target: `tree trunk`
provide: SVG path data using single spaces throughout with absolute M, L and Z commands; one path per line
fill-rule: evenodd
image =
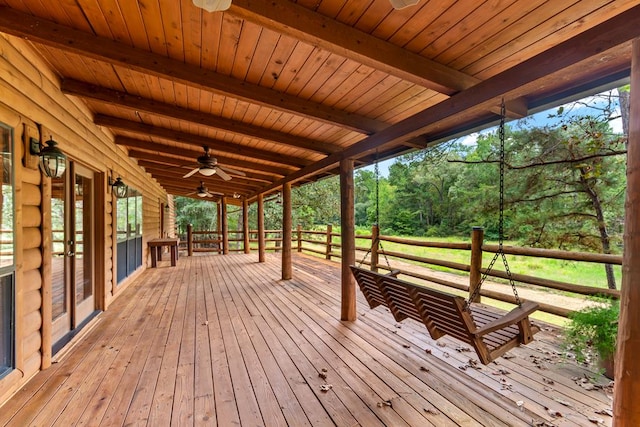
M 592 186 L 586 176 L 587 172 L 586 168 L 582 167 L 580 169 L 580 182 L 583 186 L 587 195 L 589 197 L 597 219 L 597 226 L 599 231 L 602 248 L 602 253 L 607 254 L 611 254 L 610 239 L 607 229 L 601 202 L 598 193 Z M 607 283 L 609 289 L 617 289 L 613 268 L 612 264 L 605 264 L 605 268 Z
M 619 102 L 621 113 L 621 117 L 623 130 L 623 134 L 627 137 L 627 142 L 625 143 L 625 147 L 628 143 L 629 129 L 629 123 L 630 101 L 630 91 L 618 88 L 617 90 L 619 98 Z

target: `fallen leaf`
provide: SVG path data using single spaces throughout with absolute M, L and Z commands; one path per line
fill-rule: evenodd
M 572 407 L 573 405 L 569 402 L 558 398 L 554 398 L 554 400 L 564 406 L 568 407 Z
M 324 384 L 320 386 L 320 390 L 323 392 L 327 392 L 332 389 L 332 385 L 330 384 Z
M 552 409 L 546 408 L 547 411 L 550 416 L 555 418 L 559 417 L 563 417 L 563 414 L 559 411 Z
M 590 416 L 589 418 L 588 416 L 588 421 L 595 424 L 603 424 L 604 422 L 604 420 L 600 418 Z
M 327 374 L 325 372 L 321 372 L 317 375 L 324 380 L 328 379 L 327 378 Z
M 421 366 L 420 369 L 420 371 L 429 372 L 429 369 L 425 367 Z
M 604 415 L 610 416 L 608 417 L 613 417 L 613 413 L 611 409 L 602 409 L 594 412 L 597 414 Z
M 442 347 L 446 347 L 446 343 L 439 341 L 437 341 L 436 344 L 437 346 Z
M 440 413 L 440 412 L 433 408 L 424 408 L 424 411 L 432 415 L 439 415 Z
M 407 348 L 411 348 L 411 346 L 407 344 L 403 344 L 403 347 L 409 349 Z

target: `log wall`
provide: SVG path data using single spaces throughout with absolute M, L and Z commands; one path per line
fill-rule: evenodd
M 114 269 L 114 245 L 115 199 L 108 184 L 108 176 L 121 176 L 123 181 L 143 194 L 143 256 L 147 259 L 146 241 L 156 237 L 160 228 L 159 201 L 167 201 L 167 193 L 128 156 L 124 148 L 115 145 L 113 135 L 108 131 L 93 124 L 92 115 L 83 101 L 63 94 L 60 90 L 60 80 L 25 40 L 0 33 L 0 121 L 14 129 L 15 200 L 15 313 L 16 369 L 0 380 L 0 405 L 38 371 L 49 366 L 51 362 L 51 251 L 50 180 L 42 175 L 35 163 L 38 157 L 28 154 L 22 141 L 23 136 L 35 136 L 43 141 L 52 137 L 69 159 L 84 165 L 95 171 L 97 208 L 96 217 L 98 246 L 96 250 L 96 305 L 98 309 L 107 309 L 110 303 L 128 285 L 128 280 L 116 287 Z M 172 211 L 167 219 L 166 230 L 174 230 L 173 221 L 174 216 Z

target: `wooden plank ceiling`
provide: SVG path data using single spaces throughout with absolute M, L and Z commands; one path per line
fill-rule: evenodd
M 229 11 L 209 13 L 193 5 L 192 0 L 69 0 L 52 2 L 37 0 L 0 0 L 0 32 L 29 39 L 60 76 L 64 93 L 85 99 L 98 125 L 111 129 L 117 142 L 169 192 L 180 196 L 194 191 L 202 180 L 212 192 L 250 196 L 274 190 L 285 181 L 298 182 L 333 174 L 341 157 L 353 158 L 360 164 L 410 151 L 495 122 L 502 97 L 506 102 L 509 117 L 519 117 L 545 105 L 624 80 L 630 69 L 630 40 L 640 35 L 640 1 L 614 0 L 425 0 L 401 10 L 394 10 L 388 0 L 304 0 L 292 1 L 234 0 Z M 197 166 L 205 145 L 220 164 L 245 174 L 224 182 L 218 175 L 181 177 Z

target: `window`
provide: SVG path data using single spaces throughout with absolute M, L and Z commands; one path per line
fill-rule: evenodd
M 2 170 L 0 174 L 1 183 L 0 202 L 0 377 L 11 371 L 14 366 L 15 341 L 14 316 L 14 280 L 13 276 L 14 270 L 14 213 L 13 170 L 12 153 L 13 133 L 12 129 L 0 123 L 0 158 L 2 162 Z
M 117 219 L 117 279 L 118 283 L 131 274 L 142 265 L 142 194 L 129 186 L 127 197 L 117 199 L 116 211 Z

